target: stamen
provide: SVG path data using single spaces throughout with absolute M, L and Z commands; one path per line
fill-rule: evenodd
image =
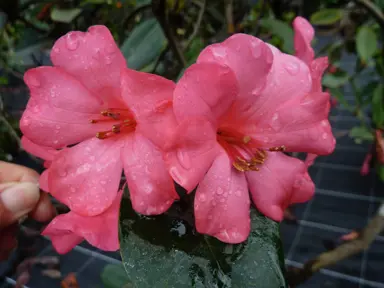
M 243 143 L 246 144 L 250 142 L 251 141 L 251 137 L 247 135 L 248 136 L 244 136 L 243 139 Z
M 283 144 L 282 146 L 273 147 L 269 148 L 269 151 L 276 152 L 283 152 L 287 149 L 286 148 Z
M 102 131 L 104 132 L 100 132 L 96 133 L 96 137 L 99 139 L 104 139 L 108 137 L 111 132 L 112 131 Z

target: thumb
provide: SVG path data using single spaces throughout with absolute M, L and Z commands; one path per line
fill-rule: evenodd
M 40 192 L 38 187 L 35 183 L 24 182 L 22 183 L 9 183 L 9 185 L 4 184 L 0 185 L 6 188 L 0 192 L 0 228 L 6 227 L 15 222 L 20 218 L 26 215 L 34 209 L 38 202 L 40 197 Z

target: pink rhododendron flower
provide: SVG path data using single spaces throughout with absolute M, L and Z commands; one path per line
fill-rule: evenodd
M 364 176 L 368 175 L 370 171 L 370 166 L 372 158 L 372 154 L 371 150 L 370 150 L 365 157 L 360 172 L 361 175 Z
M 116 199 L 122 172 L 124 170 L 133 207 L 137 212 L 148 215 L 160 214 L 167 210 L 178 196 L 174 188 L 173 182 L 166 169 L 162 154 L 162 147 L 175 123 L 172 107 L 172 96 L 175 83 L 158 76 L 127 69 L 125 60 L 115 43 L 108 29 L 104 26 L 93 26 L 86 32 L 71 32 L 60 38 L 53 47 L 51 57 L 54 67 L 41 67 L 27 71 L 24 79 L 30 90 L 31 96 L 20 123 L 20 127 L 25 136 L 23 144 L 27 150 L 46 160 L 45 165 L 48 169 L 44 172 L 40 180 L 41 186 L 70 208 L 72 215 L 95 217 L 103 215 Z M 65 220 L 56 221 L 55 230 Z M 77 218 L 66 216 L 68 222 Z M 84 235 L 77 235 L 87 239 Z
M 63 254 L 68 252 L 85 239 L 88 242 L 94 246 L 106 251 L 115 251 L 119 249 L 118 230 L 119 211 L 121 198 L 124 191 L 120 191 L 115 198 L 111 206 L 101 214 L 94 216 L 82 216 L 72 211 L 68 213 L 60 215 L 54 218 L 41 234 L 50 237 L 53 245 L 58 253 Z
M 174 112 L 179 125 L 165 157 L 173 179 L 190 192 L 198 185 L 194 203 L 196 227 L 199 232 L 211 235 L 227 243 L 239 243 L 246 239 L 250 231 L 250 196 L 260 212 L 277 221 L 282 220 L 284 210 L 289 204 L 307 201 L 314 194 L 314 185 L 307 172 L 307 165 L 298 159 L 286 156 L 282 151 L 299 151 L 325 155 L 333 151 L 335 143 L 327 117 L 329 112 L 329 95 L 320 91 L 314 91 L 311 70 L 307 64 L 296 57 L 282 53 L 277 49 L 252 36 L 241 34 L 237 34 L 220 43 L 212 45 L 203 50 L 195 64 L 188 68 L 176 87 L 174 94 Z
M 321 78 L 328 66 L 328 57 L 321 57 L 315 59 L 315 54 L 311 44 L 313 40 L 314 36 L 314 30 L 312 26 L 305 18 L 301 17 L 296 17 L 293 22 L 294 33 L 294 41 L 295 55 L 300 59 L 306 63 L 310 69 L 312 80 L 312 92 L 321 92 L 322 90 Z M 312 165 L 316 159 L 317 155 L 308 154 L 306 161 L 308 167 Z M 338 103 L 333 101 L 335 100 L 329 96 L 328 96 L 330 106 L 333 107 Z M 325 91 L 329 94 L 329 90 Z M 334 68 L 332 65 L 330 69 Z

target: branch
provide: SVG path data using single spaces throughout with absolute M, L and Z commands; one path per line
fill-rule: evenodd
M 364 7 L 367 11 L 371 13 L 372 15 L 378 22 L 382 28 L 383 30 L 384 28 L 384 15 L 382 11 L 373 3 L 369 0 L 355 0 L 356 3 Z
M 225 0 L 225 12 L 227 24 L 227 31 L 229 34 L 233 34 L 235 31 L 233 16 L 233 0 Z
M 14 139 L 17 143 L 18 145 L 18 149 L 21 149 L 21 140 L 19 136 L 15 130 L 5 117 L 1 111 L 0 118 L 0 122 L 2 122 L 5 126 L 7 129 L 9 133 Z
M 183 68 L 187 66 L 187 63 L 174 35 L 169 24 L 167 13 L 166 0 L 152 0 L 152 10 L 158 21 L 168 41 L 170 47 L 173 52 L 181 65 L 182 65 Z
M 199 14 L 198 15 L 193 31 L 186 42 L 184 48 L 184 50 L 187 50 L 190 45 L 197 34 L 201 25 L 203 17 L 206 7 L 206 0 L 202 0 L 202 2 L 194 1 L 193 3 L 199 6 L 200 6 Z
M 344 243 L 333 250 L 323 253 L 314 259 L 306 263 L 303 268 L 291 270 L 288 274 L 288 281 L 290 285 L 294 287 L 306 281 L 316 272 L 323 268 L 333 265 L 370 247 L 376 236 L 384 230 L 384 203 L 382 203 L 376 214 L 370 221 L 366 227 L 362 230 L 358 238 Z

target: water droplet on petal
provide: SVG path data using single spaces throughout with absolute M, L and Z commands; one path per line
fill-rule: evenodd
M 297 75 L 299 73 L 300 69 L 299 63 L 293 62 L 286 62 L 288 63 L 284 63 L 284 66 L 287 72 L 292 75 Z
M 100 183 L 102 185 L 106 185 L 108 183 L 104 180 L 101 180 Z
M 328 135 L 325 131 L 322 135 L 322 139 L 325 140 L 328 138 Z
M 66 37 L 66 45 L 69 50 L 73 51 L 77 49 L 79 45 L 79 39 L 78 35 L 74 32 L 69 32 Z
M 241 197 L 242 193 L 242 191 L 241 190 L 237 190 L 236 192 L 235 190 L 235 194 L 237 197 Z
M 207 198 L 205 194 L 200 194 L 198 200 L 201 202 L 205 202 Z
M 223 190 L 221 187 L 218 187 L 216 193 L 219 195 L 223 194 L 224 191 Z
M 54 53 L 60 53 L 60 51 L 61 51 L 59 47 L 54 47 L 53 50 Z
M 76 189 L 72 186 L 71 185 L 70 190 L 72 193 L 76 192 Z
M 223 47 L 218 46 L 211 49 L 212 52 L 214 57 L 219 58 L 224 58 L 227 54 L 227 52 L 225 48 Z
M 63 177 L 67 176 L 67 171 L 63 168 L 61 169 L 59 169 L 58 173 L 60 177 Z
M 60 142 L 57 140 L 55 140 L 54 139 L 53 144 L 58 144 Z
M 29 117 L 27 116 L 26 116 L 22 118 L 22 125 L 27 126 L 29 126 L 31 123 L 31 121 Z

